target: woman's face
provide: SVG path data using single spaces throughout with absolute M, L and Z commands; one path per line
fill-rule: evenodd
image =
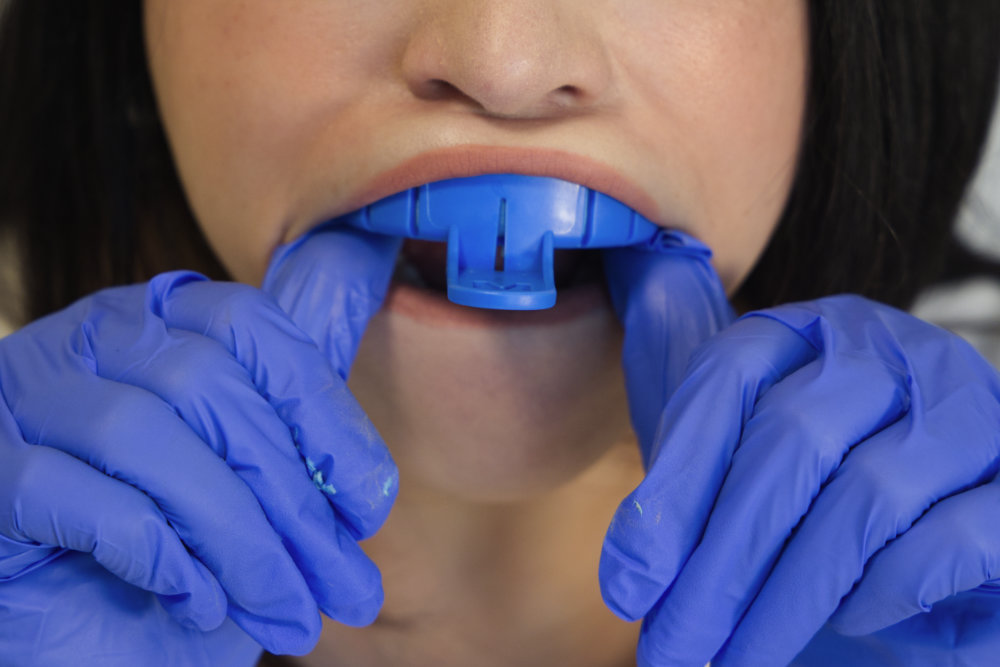
M 617 197 L 659 224 L 688 231 L 714 249 L 716 267 L 730 291 L 741 283 L 765 245 L 787 198 L 798 151 L 807 71 L 807 12 L 804 0 L 233 0 L 145 0 L 149 60 L 163 120 L 189 201 L 210 243 L 235 279 L 259 285 L 273 249 L 321 222 L 404 188 L 444 178 L 495 172 L 547 175 L 583 183 Z M 618 366 L 619 332 L 607 307 L 576 307 L 532 320 L 459 312 L 436 297 L 395 290 L 366 339 L 352 375 L 356 391 L 396 454 L 415 441 L 413 464 L 430 477 L 453 478 L 436 467 L 446 455 L 474 481 L 485 473 L 516 490 L 551 483 L 566 471 L 580 471 L 627 427 Z M 575 443 L 564 450 L 553 443 L 562 439 Z M 480 434 L 469 444 L 469 428 Z

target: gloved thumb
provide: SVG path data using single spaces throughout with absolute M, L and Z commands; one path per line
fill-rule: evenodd
M 691 353 L 703 342 L 733 321 L 735 315 L 726 297 L 722 283 L 710 262 L 711 252 L 703 243 L 681 232 L 664 230 L 646 244 L 604 250 L 604 264 L 607 283 L 615 310 L 625 330 L 622 358 L 630 407 L 630 415 L 647 468 L 661 414 L 669 398 L 682 380 Z
M 296 240 L 277 249 L 264 279 L 263 290 L 272 296 L 298 327 L 311 337 L 345 380 L 370 317 L 382 306 L 392 276 L 401 240 L 348 227 L 327 224 L 315 229 Z

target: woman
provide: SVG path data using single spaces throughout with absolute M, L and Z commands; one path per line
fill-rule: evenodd
M 873 568 L 833 625 L 824 626 L 882 544 L 920 525 L 917 499 L 850 564 L 823 557 L 815 533 L 866 540 L 881 481 L 848 465 L 892 437 L 875 437 L 918 413 L 894 359 L 918 368 L 962 368 L 935 385 L 994 388 L 992 371 L 948 336 L 871 301 L 819 299 L 846 291 L 902 306 L 941 269 L 950 222 L 980 151 L 995 86 L 997 10 L 987 3 L 935 9 L 927 3 L 684 2 L 294 3 L 176 0 L 93 3 L 49 13 L 37 2 L 8 2 L 0 42 L 5 126 L 0 214 L 19 247 L 28 327 L 4 341 L 6 532 L 4 603 L 11 610 L 10 653 L 40 664 L 85 651 L 96 660 L 246 661 L 259 649 L 301 654 L 338 664 L 628 664 L 640 630 L 612 617 L 598 594 L 624 619 L 646 618 L 638 645 L 642 664 L 778 664 L 806 649 L 861 651 L 839 628 L 906 655 L 942 616 L 914 617 L 919 582 L 937 580 L 928 565 L 906 582 Z M 439 179 L 496 172 L 554 176 L 606 191 L 658 224 L 694 236 L 714 251 L 711 269 L 701 254 L 608 252 L 607 277 L 615 311 L 596 285 L 567 280 L 556 310 L 528 318 L 459 310 L 431 290 L 394 282 L 380 311 L 397 244 L 343 231 L 315 231 L 319 223 L 404 188 Z M 986 442 L 958 431 L 926 446 L 943 459 L 969 463 L 945 483 L 931 474 L 914 484 L 937 501 L 991 479 L 990 447 L 942 455 L 955 438 Z M 846 484 L 870 501 L 830 515 L 819 492 Z M 723 288 L 740 312 L 810 298 L 811 304 L 729 323 Z M 409 245 L 405 259 L 429 276 L 441 267 L 425 248 Z M 797 400 L 830 386 L 837 390 L 802 420 Z M 982 598 L 948 594 L 942 604 L 978 610 Z M 885 464 L 912 460 L 905 447 L 889 447 Z M 753 383 L 748 405 L 722 397 Z M 194 269 L 235 283 L 208 282 L 174 269 Z M 617 362 L 623 343 L 614 310 L 624 324 L 625 383 Z M 804 563 L 817 571 L 811 586 L 799 576 Z M 342 385 L 348 371 L 362 411 Z M 290 254 L 273 255 L 277 246 L 300 239 Z M 89 297 L 97 288 L 150 281 Z M 963 543 L 955 558 L 982 553 Z M 952 421 L 969 421 L 950 400 Z

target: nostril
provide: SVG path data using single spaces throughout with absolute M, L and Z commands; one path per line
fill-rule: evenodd
M 567 106 L 583 102 L 585 102 L 586 93 L 582 88 L 572 85 L 565 85 L 556 89 L 551 93 L 550 98 L 558 104 Z
M 427 79 L 420 87 L 417 93 L 421 98 L 434 101 L 460 99 L 468 99 L 468 96 L 455 86 L 447 81 L 440 79 Z

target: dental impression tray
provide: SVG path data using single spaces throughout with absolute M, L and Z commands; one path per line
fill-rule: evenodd
M 653 239 L 660 228 L 619 201 L 581 185 L 553 178 L 506 174 L 487 175 L 441 181 L 402 191 L 340 218 L 336 222 L 387 235 L 448 243 L 447 262 L 448 299 L 460 305 L 507 310 L 534 310 L 552 307 L 557 300 L 552 257 L 555 248 L 582 249 L 632 245 Z

